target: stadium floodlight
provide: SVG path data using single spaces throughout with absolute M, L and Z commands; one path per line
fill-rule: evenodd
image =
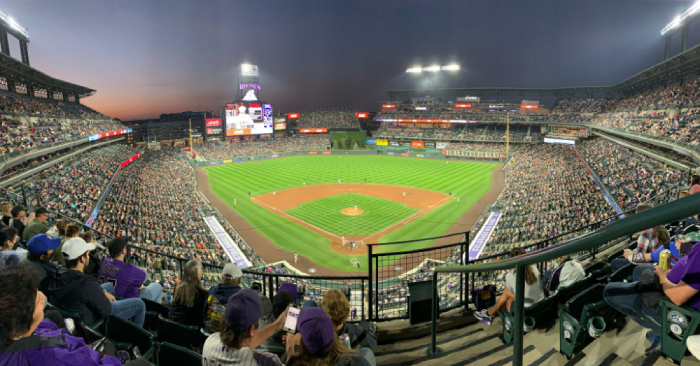
M 418 73 L 422 72 L 422 68 L 420 67 L 412 67 L 414 68 L 410 68 L 406 69 L 406 73 Z
M 432 72 L 436 72 L 440 71 L 440 66 L 438 65 L 435 66 L 425 67 L 421 70 L 424 71 Z
M 5 26 L 10 28 L 16 31 L 26 38 L 27 43 L 29 39 L 29 35 L 27 31 L 19 25 L 19 23 L 12 18 L 1 12 L 0 13 L 0 23 L 4 23 Z
M 460 66 L 455 64 L 453 64 L 451 65 L 442 66 L 441 69 L 441 70 L 446 71 L 455 71 L 460 70 Z
M 661 35 L 664 36 L 673 31 L 681 26 L 686 24 L 700 13 L 700 1 L 698 1 L 682 14 L 676 17 L 674 20 L 661 30 Z

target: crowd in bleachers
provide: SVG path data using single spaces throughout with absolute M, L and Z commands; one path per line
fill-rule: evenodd
M 332 111 L 313 111 L 301 113 L 298 120 L 296 122 L 297 127 L 302 128 L 360 128 L 360 124 L 358 119 L 354 112 L 346 111 Z
M 487 256 L 509 250 L 513 247 L 522 246 L 566 233 L 574 229 L 594 223 L 613 214 L 612 207 L 606 200 L 571 147 L 547 144 L 522 147 L 509 163 L 506 169 L 506 184 L 503 192 L 491 209 L 502 213 L 497 229 L 487 243 L 482 255 Z M 482 218 L 482 222 L 489 215 L 485 214 Z
M 625 211 L 635 208 L 638 203 L 646 201 L 660 193 L 682 182 L 682 172 L 655 161 L 646 156 L 602 138 L 582 141 L 578 149 L 590 166 L 596 173 L 621 207 Z
M 16 152 L 24 152 L 51 144 L 64 142 L 102 132 L 113 131 L 124 128 L 121 124 L 114 122 L 109 118 L 82 106 L 46 102 L 3 94 L 0 98 L 0 156 Z M 30 120 L 27 116 L 33 116 Z
M 615 101 L 611 99 L 595 98 L 572 98 L 568 99 L 563 99 L 558 101 L 556 105 L 551 111 L 555 113 L 564 112 L 568 113 L 572 112 L 583 113 L 600 113 L 607 110 L 614 105 Z
M 379 128 L 373 136 L 376 138 L 396 138 L 427 139 L 458 140 L 462 139 L 471 140 L 498 141 L 506 141 L 506 130 L 505 126 L 495 125 L 477 125 L 473 124 L 450 126 L 447 128 L 440 126 L 430 128 L 416 127 L 403 127 L 397 124 L 391 123 L 382 123 Z M 539 138 L 539 134 L 528 137 L 527 135 L 528 127 L 519 127 L 511 126 L 510 137 L 510 141 L 516 141 L 535 140 Z
M 323 151 L 328 149 L 329 145 L 329 138 L 327 134 L 321 135 L 301 135 L 297 137 L 264 140 L 233 142 L 208 142 L 194 147 L 195 153 L 202 156 L 207 160 L 227 159 L 233 157 L 261 156 L 265 155 L 280 154 L 297 151 Z

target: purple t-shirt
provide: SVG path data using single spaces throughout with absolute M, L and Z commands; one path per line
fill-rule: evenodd
M 684 257 L 677 261 L 667 276 L 668 280 L 674 283 L 678 283 L 682 281 L 695 290 L 700 291 L 700 245 L 694 245 L 688 256 Z M 698 293 L 692 297 L 685 305 L 689 306 L 697 310 L 700 306 L 700 293 Z
M 119 260 L 115 260 L 111 258 L 106 258 L 101 262 L 98 274 L 99 283 L 111 282 L 115 288 L 115 295 L 125 298 L 136 298 L 140 297 L 140 288 L 146 278 L 146 272 L 137 267 Z

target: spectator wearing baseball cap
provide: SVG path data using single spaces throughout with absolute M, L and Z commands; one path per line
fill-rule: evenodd
M 319 365 L 340 365 L 345 366 L 349 365 L 366 366 L 370 364 L 356 352 L 342 345 L 334 329 L 332 321 L 322 308 L 305 308 L 300 313 L 297 324 L 297 328 L 301 336 L 301 340 L 297 351 L 295 342 L 286 342 L 288 358 L 286 366 Z
M 22 238 L 26 241 L 30 240 L 33 237 L 38 234 L 45 234 L 50 228 L 44 223 L 47 221 L 49 214 L 48 210 L 44 207 L 39 207 L 35 212 L 35 217 L 28 222 L 24 230 Z
M 216 332 L 220 330 L 220 324 L 225 312 L 225 308 L 229 298 L 235 294 L 241 289 L 240 285 L 243 273 L 240 267 L 234 263 L 228 263 L 223 267 L 222 278 L 222 283 L 211 287 L 208 292 L 207 299 L 205 306 L 205 331 L 210 332 Z
M 60 238 L 52 238 L 45 234 L 38 234 L 29 240 L 27 247 L 28 252 L 26 257 L 20 260 L 20 264 L 25 264 L 32 268 L 37 274 L 39 281 L 39 290 L 48 295 L 48 290 L 50 282 L 55 276 L 58 270 L 61 266 L 51 262 L 51 257 L 53 253 L 61 244 Z
M 66 267 L 60 268 L 56 276 L 49 286 L 49 298 L 51 303 L 62 309 L 79 313 L 82 319 L 87 325 L 91 325 L 98 320 L 112 315 L 131 320 L 137 325 L 142 326 L 145 318 L 145 305 L 141 299 L 126 299 L 118 301 L 100 286 L 96 277 L 88 275 L 83 272 L 89 261 L 89 252 L 97 247 L 93 244 L 88 244 L 80 237 L 68 239 L 63 246 L 63 252 L 66 262 Z
M 262 302 L 258 293 L 249 289 L 241 289 L 227 301 L 225 316 L 222 322 L 222 330 L 209 336 L 204 345 L 202 354 L 203 364 L 254 366 L 283 366 L 277 355 L 255 350 L 263 341 L 282 329 L 286 316 L 286 312 L 273 323 L 262 329 L 258 330 L 262 313 Z
M 103 289 L 107 290 L 110 294 L 124 298 L 141 298 L 156 302 L 161 304 L 162 292 L 162 286 L 156 282 L 152 283 L 145 287 L 143 285 L 147 275 L 145 271 L 133 265 L 124 262 L 124 257 L 126 256 L 128 240 L 126 237 L 119 237 L 112 240 L 107 244 L 108 256 L 101 262 L 98 273 L 98 278 L 102 285 Z
M 14 227 L 17 231 L 20 237 L 22 237 L 25 227 L 25 223 L 30 220 L 34 219 L 35 215 L 33 212 L 28 218 L 25 218 L 26 212 L 26 208 L 21 205 L 17 205 L 12 208 L 11 213 L 12 218 L 9 221 L 9 226 Z

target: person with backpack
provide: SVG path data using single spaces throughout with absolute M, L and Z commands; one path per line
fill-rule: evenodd
M 211 333 L 220 331 L 221 322 L 225 315 L 226 305 L 230 297 L 237 293 L 241 289 L 240 285 L 243 273 L 240 267 L 234 263 L 229 263 L 224 266 L 222 274 L 222 283 L 211 287 L 207 295 L 207 299 L 205 303 L 205 331 Z

